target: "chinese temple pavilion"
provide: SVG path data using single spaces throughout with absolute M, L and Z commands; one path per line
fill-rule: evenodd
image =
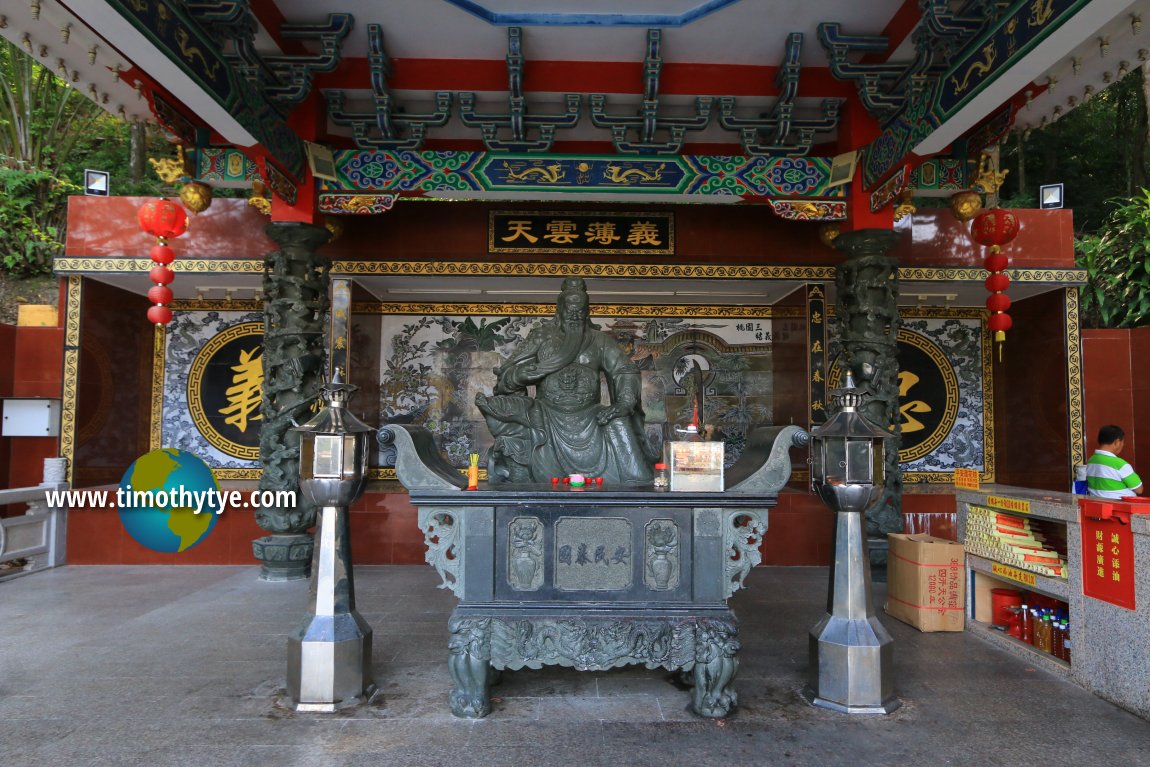
M 159 124 L 175 146 L 159 165 L 191 214 L 187 233 L 170 239 L 174 280 L 153 268 L 153 238 L 138 229 L 139 198 L 73 197 L 66 252 L 55 260 L 62 283 L 61 319 L 36 354 L 61 369 L 62 436 L 31 441 L 9 459 L 15 475 L 43 455 L 65 455 L 77 488 L 117 482 L 130 461 L 152 447 L 180 447 L 202 456 L 222 482 L 275 489 L 294 486 L 298 463 L 286 431 L 307 415 L 329 370 L 344 367 L 360 390 L 351 407 L 366 423 L 415 423 L 431 430 L 444 457 L 462 469 L 491 442 L 472 400 L 493 383 L 491 370 L 553 305 L 563 276 L 585 278 L 596 324 L 624 345 L 642 373 L 647 433 L 655 441 L 690 420 L 697 386 L 706 389 L 704 420 L 736 459 L 756 425 L 820 423 L 829 392 L 850 368 L 874 391 L 870 415 L 900 430 L 886 503 L 871 521 L 872 532 L 913 529 L 949 534 L 953 469 L 974 468 L 983 479 L 1033 487 L 1064 486 L 1085 452 L 1077 285 L 1070 211 L 997 210 L 998 146 L 1010 132 L 1041 128 L 1104 89 L 1147 58 L 1140 4 L 1119 0 L 873 0 L 869 2 L 770 0 L 391 0 L 12 0 L 0 18 L 0 32 L 116 115 Z M 372 485 L 353 513 L 357 562 L 422 562 L 424 542 L 386 446 L 372 462 Z M 285 572 L 308 561 L 310 516 L 297 508 L 221 517 L 221 530 L 180 562 L 250 562 L 253 554 Z M 817 565 L 830 556 L 830 518 L 805 491 L 802 465 L 772 516 L 766 562 Z M 71 515 L 71 562 L 168 562 L 93 513 Z M 247 199 L 212 197 L 220 189 L 243 189 Z

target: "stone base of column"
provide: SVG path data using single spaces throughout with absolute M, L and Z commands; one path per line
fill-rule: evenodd
M 260 580 L 278 582 L 304 580 L 310 578 L 314 544 L 312 535 L 307 533 L 300 534 L 270 535 L 252 541 L 254 557 L 261 562 Z

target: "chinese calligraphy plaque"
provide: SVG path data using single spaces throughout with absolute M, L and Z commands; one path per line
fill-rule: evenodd
M 555 523 L 555 584 L 557 589 L 564 591 L 617 591 L 629 588 L 632 582 L 632 525 L 626 518 L 600 517 L 596 518 L 578 517 L 561 517 Z
M 489 253 L 568 254 L 631 254 L 674 255 L 674 219 L 672 213 L 620 213 L 524 211 L 491 211 L 489 217 Z

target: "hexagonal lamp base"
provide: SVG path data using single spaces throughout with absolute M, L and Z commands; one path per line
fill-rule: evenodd
M 371 692 L 372 629 L 356 611 L 332 616 L 311 616 L 295 635 L 288 639 L 288 693 L 296 703 L 298 711 L 333 711 L 336 707 L 365 701 Z
M 902 702 L 893 693 L 892 654 L 893 639 L 875 617 L 851 620 L 833 617 L 828 614 L 811 630 L 809 639 L 810 655 L 809 686 L 803 690 L 803 696 L 813 705 L 844 713 L 859 714 L 887 714 L 898 708 Z

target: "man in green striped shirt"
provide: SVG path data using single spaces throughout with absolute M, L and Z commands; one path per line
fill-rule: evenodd
M 1087 486 L 1089 495 L 1115 499 L 1143 494 L 1142 481 L 1129 463 L 1118 456 L 1124 447 L 1124 429 L 1115 425 L 1107 425 L 1100 429 L 1098 440 L 1099 446 L 1087 463 Z

